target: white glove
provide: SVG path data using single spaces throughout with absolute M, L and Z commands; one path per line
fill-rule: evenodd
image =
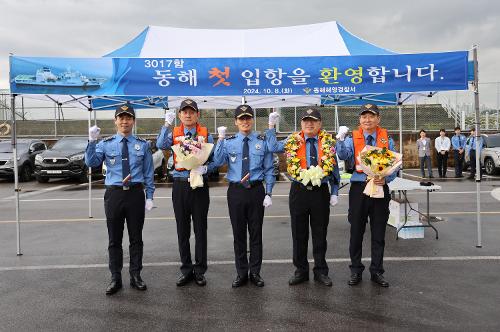
M 217 130 L 219 138 L 225 138 L 225 134 L 226 134 L 227 127 L 221 126 L 222 127 L 218 127 Z
M 330 204 L 332 207 L 338 204 L 338 196 L 336 195 L 331 195 L 330 202 Z
M 148 211 L 151 211 L 152 210 L 154 206 L 153 201 L 152 199 L 146 199 L 145 205 L 145 209 Z
M 206 174 L 208 169 L 209 168 L 205 165 L 203 165 L 198 167 L 194 170 L 198 173 L 202 175 Z
M 264 207 L 268 207 L 272 205 L 272 200 L 271 196 L 267 195 L 266 195 L 264 199 L 263 204 Z
M 344 141 L 346 135 L 349 131 L 349 128 L 345 126 L 340 126 L 337 133 L 336 138 L 341 141 Z
M 175 119 L 176 115 L 174 111 L 168 110 L 165 115 L 165 121 L 168 125 L 172 125 Z
M 97 140 L 100 134 L 101 129 L 100 128 L 96 126 L 93 126 L 89 128 L 89 141 L 93 142 Z
M 279 121 L 280 115 L 278 112 L 271 112 L 269 115 L 269 119 L 268 124 L 272 126 L 276 125 Z

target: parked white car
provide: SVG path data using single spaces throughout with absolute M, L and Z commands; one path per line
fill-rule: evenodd
M 500 134 L 482 134 L 484 146 L 481 152 L 480 159 L 481 167 L 484 167 L 486 174 L 490 175 L 494 175 L 500 171 Z M 470 160 L 468 151 L 466 151 L 465 160 L 465 170 L 470 166 Z

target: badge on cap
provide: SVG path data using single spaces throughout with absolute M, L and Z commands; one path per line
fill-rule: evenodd
M 140 145 L 139 144 L 135 144 L 134 149 L 135 147 L 135 150 L 139 151 L 140 149 Z
M 366 108 L 368 109 L 373 107 L 373 105 L 371 104 L 366 104 L 365 107 Z
M 310 109 L 308 109 L 307 112 L 307 114 L 311 114 L 313 111 Z
M 128 106 L 127 105 L 123 105 L 122 107 L 121 105 L 121 109 L 124 111 L 128 110 Z
M 248 107 L 246 106 L 242 106 L 239 108 L 243 111 L 246 111 Z
M 193 102 L 192 101 L 188 99 L 184 101 L 186 102 L 185 103 L 189 105 Z

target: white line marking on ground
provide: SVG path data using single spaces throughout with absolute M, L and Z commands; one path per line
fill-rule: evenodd
M 437 261 L 475 261 L 500 260 L 500 256 L 457 256 L 431 257 L 385 257 L 384 261 L 401 262 Z M 65 265 L 43 265 L 21 266 L 0 267 L 0 272 L 11 271 L 24 271 L 53 270 L 76 269 L 104 268 L 108 268 L 108 264 L 69 264 Z M 153 262 L 149 263 L 143 263 L 143 266 L 150 267 L 180 266 L 180 262 Z M 273 259 L 271 260 L 263 260 L 262 264 L 292 264 L 292 259 Z M 350 258 L 334 258 L 325 260 L 330 263 L 345 263 L 350 262 Z M 234 261 L 226 260 L 228 261 L 209 261 L 207 265 L 233 265 Z M 363 258 L 362 261 L 370 261 L 370 258 Z M 128 264 L 124 264 L 124 267 L 128 267 Z M 313 262 L 312 258 L 309 262 Z
M 491 194 L 495 199 L 500 201 L 500 188 L 497 188 L 493 190 L 492 189 Z
M 50 192 L 69 187 L 74 186 L 79 187 L 88 186 L 88 183 L 84 183 L 80 184 L 68 184 L 37 190 L 32 192 L 22 193 L 22 186 L 21 189 L 20 198 L 30 197 L 33 196 Z M 7 197 L 6 197 L 1 200 L 11 200 L 15 199 L 15 195 Z M 100 180 L 95 180 L 97 181 L 91 182 L 94 183 Z
M 88 201 L 88 198 L 51 198 L 49 199 L 20 199 L 20 202 L 32 203 L 41 202 L 47 202 L 70 201 Z M 467 195 L 472 194 L 476 194 L 476 191 L 452 191 L 446 192 L 440 191 L 432 192 L 432 196 L 439 195 L 455 195 L 462 194 Z M 411 195 L 424 195 L 427 194 L 423 191 L 410 191 Z M 173 197 L 169 196 L 158 196 L 154 197 L 155 200 L 166 199 L 170 200 Z M 225 195 L 211 195 L 210 198 L 225 199 L 228 197 Z M 273 198 L 280 197 L 289 197 L 289 194 L 273 194 Z M 492 194 L 493 190 L 488 190 L 486 191 L 481 191 L 480 194 Z M 101 197 L 93 197 L 92 200 L 95 201 L 101 201 L 104 199 Z M 348 196 L 348 193 L 342 193 L 338 196 Z M 13 200 L 14 196 L 10 198 L 5 198 L 2 200 Z M 500 190 L 500 188 L 498 188 L 494 190 Z
M 41 223 L 48 222 L 46 223 L 57 222 L 104 222 L 107 220 L 103 218 L 75 218 L 73 219 L 41 219 L 21 220 L 20 223 Z M 478 212 L 474 211 L 464 211 L 456 212 L 458 211 L 448 212 L 432 212 L 431 210 L 430 215 L 474 215 Z M 154 221 L 175 220 L 175 217 L 149 217 L 145 218 L 145 221 Z M 265 215 L 265 218 L 271 219 L 275 218 L 276 219 L 285 218 L 289 219 L 291 217 L 288 215 Z M 208 220 L 209 219 L 215 220 L 220 219 L 226 220 L 230 218 L 229 216 L 208 216 Z M 481 215 L 493 215 L 500 214 L 500 211 L 481 211 Z M 17 223 L 15 220 L 2 220 L 0 223 L 1 224 Z M 330 217 L 346 217 L 347 213 L 342 214 L 331 214 Z

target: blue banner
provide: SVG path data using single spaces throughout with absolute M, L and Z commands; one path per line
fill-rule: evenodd
M 269 95 L 353 95 L 376 93 L 453 90 L 467 90 L 467 69 L 468 51 L 440 53 L 356 56 L 248 58 L 44 58 L 11 56 L 10 61 L 10 76 L 11 92 L 18 94 L 65 94 L 103 96 L 216 96 Z

